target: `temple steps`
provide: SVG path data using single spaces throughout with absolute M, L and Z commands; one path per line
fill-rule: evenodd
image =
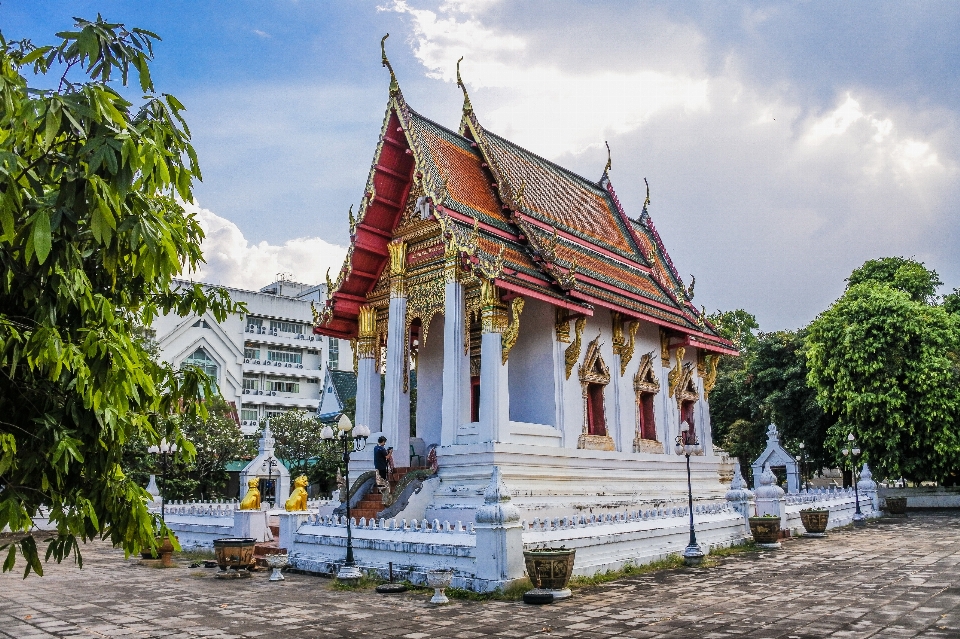
M 362 517 L 368 519 L 376 518 L 377 514 L 384 509 L 381 494 L 377 488 L 372 488 L 363 498 L 358 504 L 350 509 L 350 516 L 358 522 Z M 391 487 L 391 491 L 395 490 L 402 479 L 410 472 L 414 470 L 418 470 L 423 467 L 409 467 L 395 468 L 393 472 L 388 473 L 387 479 Z

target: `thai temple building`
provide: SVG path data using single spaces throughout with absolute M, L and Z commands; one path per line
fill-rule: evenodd
M 710 548 L 738 543 L 751 534 L 748 519 L 753 514 L 780 516 L 781 530 L 801 533 L 801 511 L 813 504 L 830 510 L 829 528 L 877 514 L 876 489 L 865 466 L 859 490 L 783 493 L 770 467 L 792 458 L 779 445 L 773 424 L 756 493 L 748 490 L 736 464 L 712 444 L 709 400 L 720 354 L 737 354 L 691 302 L 692 288 L 683 285 L 644 205 L 638 218 L 629 218 L 618 201 L 607 166 L 597 181 L 576 175 L 484 129 L 464 88 L 463 114 L 456 132 L 422 117 L 407 104 L 384 52 L 383 63 L 390 71 L 390 90 L 383 126 L 357 217 L 350 216 L 351 246 L 323 307 L 314 309 L 314 332 L 353 342 L 356 374 L 356 425 L 371 430 L 365 448 L 350 455 L 350 468 L 335 500 L 316 503 L 301 511 L 269 511 L 278 521 L 277 543 L 297 569 L 355 579 L 361 569 L 425 584 L 440 569 L 453 586 L 486 592 L 539 575 L 532 556 L 546 547 L 564 555 L 564 574 L 590 575 L 679 553 L 695 562 Z M 177 504 L 170 519 L 181 537 L 199 545 L 226 533 L 252 537 L 257 513 L 219 504 Z M 383 481 L 373 469 L 373 447 L 381 433 L 393 448 L 396 471 Z M 261 451 L 273 445 L 265 435 Z
M 685 458 L 673 453 L 682 421 L 690 424 L 703 453 L 691 461 L 695 499 L 722 500 L 727 487 L 719 481 L 719 458 L 711 436 L 709 401 L 719 354 L 738 354 L 691 301 L 694 292 L 683 284 L 645 206 L 637 218 L 630 218 L 619 203 L 607 166 L 597 180 L 581 177 L 485 129 L 459 77 L 464 99 L 459 127 L 453 131 L 420 115 L 407 103 L 385 54 L 382 61 L 390 71 L 389 101 L 358 214 L 350 218 L 351 245 L 314 329 L 317 334 L 353 340 L 357 362 L 357 423 L 371 428 L 370 447 L 351 462 L 362 470 L 372 469 L 372 445 L 381 432 L 393 447 L 396 467 L 410 467 L 410 451 L 436 449 L 441 480 L 425 513 L 427 519 L 471 521 L 496 464 L 523 516 L 558 516 L 578 511 L 601 512 L 672 501 L 687 502 Z M 410 428 L 410 369 L 416 369 L 418 398 L 412 447 Z

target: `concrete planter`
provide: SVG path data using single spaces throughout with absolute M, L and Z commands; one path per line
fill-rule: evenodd
M 555 591 L 565 591 L 573 571 L 576 549 L 544 549 L 523 552 L 527 572 L 529 577 L 536 588 Z
M 885 498 L 886 510 L 890 515 L 906 515 L 907 497 L 895 497 L 889 496 Z
M 750 517 L 749 520 L 750 529 L 755 542 L 762 547 L 779 547 L 780 525 L 780 518 L 776 517 Z
M 214 547 L 218 565 L 222 573 L 230 569 L 236 571 L 242 569 L 252 570 L 255 566 L 254 551 L 257 539 L 251 538 L 224 538 L 214 540 Z
M 454 573 L 450 570 L 435 570 L 427 573 L 426 577 L 427 585 L 435 590 L 435 595 L 431 598 L 430 603 L 439 604 L 445 604 L 450 601 L 446 596 L 444 590 L 450 586 Z
M 169 536 L 162 539 L 159 537 L 156 538 L 157 541 L 156 556 L 152 550 L 145 550 L 141 552 L 142 559 L 155 559 L 159 558 L 163 567 L 172 567 L 172 555 L 174 548 L 171 538 Z
M 824 535 L 827 528 L 830 511 L 825 509 L 815 510 L 811 509 L 809 510 L 801 510 L 800 513 L 801 522 L 806 532 L 812 535 Z

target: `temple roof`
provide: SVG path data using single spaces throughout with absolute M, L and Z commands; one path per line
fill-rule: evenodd
M 419 184 L 447 242 L 454 236 L 470 243 L 469 261 L 504 290 L 537 298 L 588 316 L 599 306 L 622 313 L 626 319 L 641 318 L 671 329 L 688 344 L 716 352 L 737 353 L 732 344 L 722 338 L 692 302 L 649 216 L 646 204 L 639 219 L 628 218 L 619 203 L 607 170 L 595 183 L 482 128 L 466 96 L 459 133 L 442 126 L 411 109 L 393 80 L 382 132 L 359 215 L 351 230 L 351 247 L 317 331 L 340 337 L 355 337 L 357 310 L 374 287 L 387 262 L 386 242 L 392 238 L 415 180 Z

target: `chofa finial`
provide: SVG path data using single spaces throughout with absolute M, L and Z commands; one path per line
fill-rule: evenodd
M 457 62 L 456 72 L 457 76 L 457 84 L 461 89 L 464 95 L 463 112 L 466 113 L 471 113 L 473 109 L 466 87 L 462 80 L 460 72 L 460 64 L 464 58 L 462 55 Z
M 381 40 L 382 66 L 387 67 L 389 71 L 391 79 L 389 91 L 391 96 L 399 94 L 400 90 L 395 74 L 385 52 L 385 41 L 389 36 L 388 32 Z
M 608 153 L 608 159 L 604 169 L 604 174 L 609 174 L 612 167 L 612 163 L 611 152 L 609 144 L 606 140 L 605 143 Z

